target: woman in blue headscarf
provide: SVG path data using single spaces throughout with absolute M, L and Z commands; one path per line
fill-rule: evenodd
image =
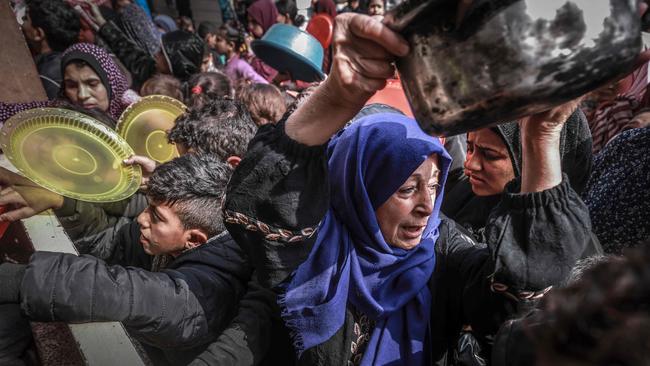
M 414 120 L 397 114 L 383 113 L 362 117 L 340 132 L 336 132 L 359 111 L 365 101 L 392 76 L 392 54 L 403 55 L 409 50 L 402 39 L 368 16 L 348 14 L 337 19 L 337 51 L 332 74 L 296 111 L 278 124 L 261 127 L 229 183 L 224 209 L 228 230 L 250 258 L 256 269 L 257 282 L 277 290 L 281 315 L 293 341 L 299 365 L 427 365 L 450 362 L 463 325 L 470 325 L 479 341 L 495 334 L 500 324 L 513 314 L 518 302 L 541 297 L 551 286 L 562 281 L 577 259 L 599 251 L 591 244 L 589 217 L 584 204 L 562 176 L 559 161 L 559 132 L 574 103 L 527 119 L 522 128 L 524 146 L 522 178 L 508 185 L 486 228 L 487 243 L 479 244 L 439 212 L 443 188 L 451 160 L 438 140 L 423 133 Z M 490 350 L 473 350 L 486 358 Z

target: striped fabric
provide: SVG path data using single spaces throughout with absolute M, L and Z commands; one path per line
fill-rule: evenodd
M 604 102 L 598 106 L 592 118 L 590 119 L 589 124 L 593 139 L 593 153 L 596 154 L 612 139 L 622 131 L 633 128 L 631 123 L 633 118 L 640 109 L 644 107 L 642 103 L 645 96 L 648 85 L 648 63 L 635 71 L 628 77 L 631 78 L 631 84 L 628 90 L 620 94 L 613 100 Z

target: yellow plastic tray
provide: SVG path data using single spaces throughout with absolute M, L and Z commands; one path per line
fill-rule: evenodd
M 174 125 L 176 118 L 187 110 L 186 106 L 175 98 L 159 95 L 153 95 L 144 97 L 127 108 L 122 114 L 118 122 L 117 129 L 119 135 L 123 137 L 132 148 L 136 154 L 146 156 L 158 162 L 166 162 L 178 156 L 178 152 L 174 144 L 168 144 L 167 133 Z
M 64 196 L 84 201 L 97 202 L 110 202 L 122 200 L 136 192 L 141 182 L 142 173 L 139 165 L 125 166 L 122 161 L 135 153 L 128 144 L 113 130 L 90 117 L 74 111 L 54 108 L 39 108 L 22 112 L 7 120 L 0 132 L 0 146 L 13 165 L 28 178 L 43 187 Z

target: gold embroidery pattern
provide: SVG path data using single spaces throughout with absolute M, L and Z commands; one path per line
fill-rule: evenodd
M 356 366 L 360 365 L 367 345 L 370 338 L 370 335 L 375 325 L 375 322 L 371 320 L 365 315 L 353 309 L 354 322 L 353 333 L 353 340 L 351 343 L 351 357 L 346 366 Z
M 492 292 L 501 294 L 516 302 L 525 301 L 536 300 L 542 298 L 552 289 L 552 285 L 546 288 L 539 291 L 519 291 L 515 293 L 512 292 L 507 285 L 501 283 L 495 282 L 492 278 L 492 282 L 490 287 Z
M 265 237 L 266 240 L 290 243 L 295 243 L 300 242 L 312 237 L 316 231 L 317 226 L 315 227 L 310 227 L 297 231 L 293 231 L 284 229 L 274 228 L 258 220 L 249 217 L 243 214 L 224 209 L 224 218 L 225 222 L 244 226 L 246 230 L 262 233 Z

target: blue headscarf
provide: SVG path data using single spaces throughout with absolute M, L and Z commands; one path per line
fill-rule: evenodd
M 425 342 L 431 309 L 431 293 L 427 285 L 435 266 L 434 246 L 438 236 L 439 212 L 443 190 L 437 192 L 434 208 L 418 246 L 410 250 L 396 249 L 385 242 L 374 212 L 387 200 L 430 155 L 437 154 L 441 171 L 439 179 L 440 187 L 444 186 L 451 159 L 438 140 L 423 133 L 415 121 L 405 116 L 389 113 L 381 113 L 362 118 L 355 122 L 332 139 L 328 149 L 331 198 L 331 206 L 319 228 L 315 245 L 308 258 L 297 270 L 285 287 L 286 292 L 279 298 L 283 318 L 290 329 L 299 353 L 328 340 L 343 326 L 348 303 L 376 322 L 363 357 L 362 365 L 394 363 L 418 366 L 428 361 L 429 347 Z

